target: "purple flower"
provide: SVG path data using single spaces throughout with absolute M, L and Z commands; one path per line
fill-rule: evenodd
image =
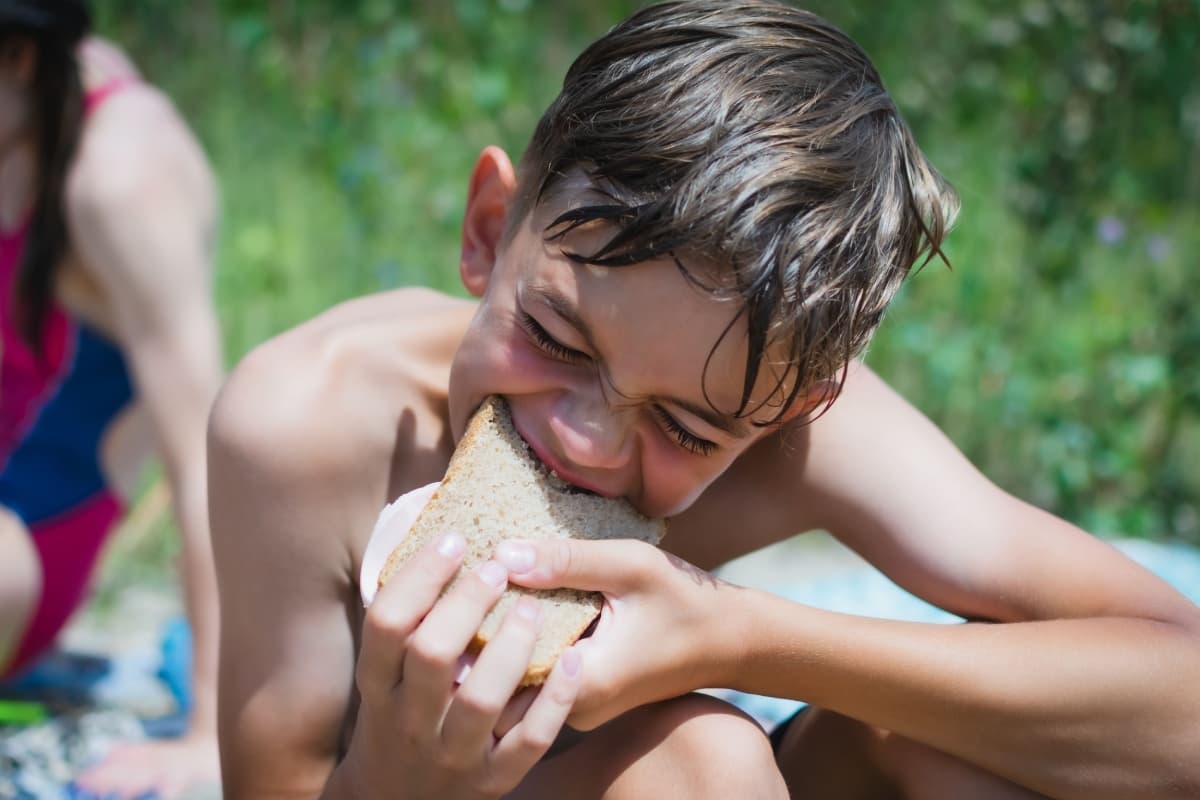
M 1109 245 L 1113 245 L 1123 240 L 1126 232 L 1125 224 L 1119 218 L 1109 215 L 1098 220 L 1096 227 L 1096 236 L 1102 242 Z

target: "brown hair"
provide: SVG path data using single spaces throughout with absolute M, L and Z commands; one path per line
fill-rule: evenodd
M 595 253 L 564 252 L 576 262 L 615 267 L 671 256 L 693 283 L 704 285 L 680 260 L 696 255 L 729 271 L 712 291 L 736 290 L 748 325 L 749 358 L 738 416 L 754 413 L 749 397 L 768 353 L 785 353 L 783 361 L 768 363 L 776 383 L 770 403 L 780 414 L 818 381 L 842 379 L 850 361 L 864 350 L 901 282 L 919 258 L 944 257 L 940 247 L 958 209 L 957 196 L 920 151 L 865 52 L 845 34 L 813 14 L 774 2 L 664 2 L 636 13 L 586 49 L 568 70 L 561 92 L 542 117 L 520 164 L 509 233 L 572 169 L 583 169 L 606 202 L 566 210 L 545 228 L 548 240 L 559 240 L 576 226 L 599 220 L 614 225 L 617 232 Z

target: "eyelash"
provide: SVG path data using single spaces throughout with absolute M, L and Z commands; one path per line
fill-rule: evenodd
M 564 345 L 552 336 L 528 313 L 521 312 L 520 319 L 521 325 L 531 337 L 539 348 L 549 355 L 569 363 L 582 363 L 590 360 L 588 355 Z M 717 448 L 716 443 L 696 436 L 681 425 L 662 408 L 655 405 L 653 410 L 663 428 L 672 436 L 682 448 L 696 455 L 707 456 L 713 453 Z
M 699 437 L 689 431 L 681 425 L 662 408 L 655 406 L 653 410 L 663 426 L 676 440 L 680 446 L 694 454 L 702 456 L 711 455 L 717 447 L 716 443 Z
M 534 340 L 538 347 L 548 354 L 554 357 L 569 363 L 581 363 L 590 359 L 586 354 L 568 347 L 564 345 L 552 336 L 528 313 L 521 312 L 521 325 Z

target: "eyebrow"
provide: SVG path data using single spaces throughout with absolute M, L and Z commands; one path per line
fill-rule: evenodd
M 554 313 L 577 332 L 593 353 L 599 352 L 589 327 L 568 298 L 554 287 L 537 282 L 529 285 L 529 291 L 532 296 L 545 304 Z M 698 404 L 682 398 L 653 396 L 651 399 L 661 403 L 675 405 L 717 429 L 735 438 L 743 438 L 748 435 L 749 427 L 742 419 L 723 414 L 710 406 Z

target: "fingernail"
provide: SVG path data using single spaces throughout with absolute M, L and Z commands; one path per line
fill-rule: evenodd
M 496 554 L 499 561 L 513 573 L 523 573 L 532 569 L 535 564 L 535 554 L 532 546 L 523 542 L 508 541 L 502 543 L 498 546 Z
M 581 666 L 581 658 L 578 652 L 572 647 L 563 652 L 560 658 L 565 673 L 571 677 L 575 677 L 579 674 Z
M 454 533 L 448 533 L 443 536 L 437 547 L 438 552 L 444 557 L 449 558 L 455 558 L 462 554 L 465 550 L 465 539 L 460 534 Z
M 499 587 L 504 585 L 507 580 L 507 570 L 501 565 L 494 561 L 489 561 L 482 565 L 478 570 L 478 575 L 483 582 L 494 587 Z
M 541 604 L 532 598 L 526 597 L 521 597 L 515 605 L 515 612 L 521 617 L 531 622 L 537 622 L 541 615 Z

